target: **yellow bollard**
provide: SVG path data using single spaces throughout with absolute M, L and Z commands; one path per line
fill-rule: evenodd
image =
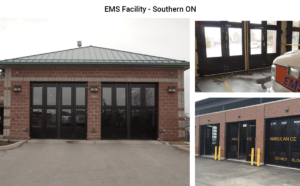
M 260 164 L 260 148 L 258 148 L 257 151 L 257 165 L 259 168 Z
M 221 159 L 221 146 L 219 146 L 219 148 L 218 161 L 222 160 Z
M 251 166 L 253 166 L 254 154 L 254 148 L 252 148 L 251 153 Z
M 217 153 L 218 149 L 216 145 L 215 147 L 215 160 L 217 160 Z

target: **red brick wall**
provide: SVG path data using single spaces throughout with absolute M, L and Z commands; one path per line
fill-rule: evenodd
M 158 137 L 162 140 L 184 140 L 186 137 L 179 137 L 179 133 L 178 130 L 184 130 L 184 127 L 179 127 L 178 123 L 179 119 L 184 121 L 184 117 L 178 117 L 178 111 L 184 111 L 184 109 L 178 107 L 178 91 L 185 91 L 182 89 L 178 89 L 178 85 L 177 81 L 178 73 L 177 68 L 126 68 L 120 68 L 120 69 L 104 67 L 103 68 L 97 67 L 68 67 L 64 68 L 60 67 L 57 68 L 53 67 L 12 67 L 11 74 L 11 78 L 25 78 L 29 77 L 46 78 L 51 78 L 55 77 L 64 78 L 142 78 L 162 78 L 175 79 L 176 82 L 158 82 L 158 80 L 150 83 L 158 83 L 158 89 L 159 93 L 158 100 Z M 30 129 L 30 81 L 12 81 L 12 86 L 6 89 L 11 90 L 11 107 L 5 107 L 5 109 L 10 109 L 10 115 L 11 123 L 9 127 L 5 127 L 6 129 L 10 129 L 10 139 L 23 139 L 29 137 L 29 132 L 22 131 L 23 127 Z M 101 140 L 101 81 L 88 81 L 88 113 L 87 118 L 88 122 L 87 135 L 88 140 Z M 15 85 L 22 85 L 22 92 L 13 92 L 12 87 Z M 177 88 L 176 93 L 168 93 L 167 90 L 168 86 L 174 86 Z M 91 85 L 97 85 L 99 89 L 96 93 L 92 93 L 89 89 Z M 166 133 L 159 133 L 159 129 L 165 129 Z M 96 130 L 95 136 L 93 136 L 92 129 Z M 170 72 L 174 72 L 174 76 L 169 76 Z M 17 71 L 19 75 L 15 75 Z
M 172 83 L 160 82 L 159 84 L 159 88 L 158 93 L 159 91 L 158 100 L 159 98 L 158 113 L 158 122 L 159 126 L 158 129 L 159 139 L 162 140 L 185 140 L 185 137 L 178 138 L 178 130 L 184 130 L 184 128 L 180 128 L 178 125 L 178 120 L 184 120 L 184 118 L 178 118 L 178 111 L 183 111 L 183 109 L 179 108 L 178 107 L 178 90 L 174 93 L 168 93 L 168 86 L 175 86 L 177 89 L 177 83 Z M 165 133 L 160 133 L 160 130 L 164 130 L 165 128 Z
M 6 86 L 5 90 L 11 90 L 11 101 L 10 106 L 4 106 L 4 109 L 10 110 L 10 116 L 4 116 L 4 119 L 10 119 L 10 126 L 4 126 L 4 129 L 10 129 L 10 136 L 6 136 L 5 138 L 10 139 L 28 139 L 29 137 L 30 128 L 29 124 L 30 114 L 30 84 L 29 82 L 19 81 L 12 81 L 11 83 L 11 87 L 7 88 Z M 21 85 L 22 87 L 22 91 L 20 92 L 14 92 L 13 89 L 14 85 Z M 23 131 L 23 128 L 27 128 L 28 132 Z
M 245 121 L 250 120 L 256 120 L 256 131 L 255 148 L 256 146 L 255 153 L 256 153 L 257 148 L 261 148 L 261 162 L 264 163 L 264 154 L 265 148 L 264 144 L 265 140 L 265 119 L 270 118 L 282 117 L 289 116 L 300 115 L 300 99 L 294 99 L 292 100 L 282 101 L 268 104 L 238 109 L 215 113 L 205 115 L 196 117 L 196 132 L 200 131 L 199 130 L 199 125 L 216 124 L 220 124 L 220 139 L 221 153 L 221 157 L 225 158 L 226 140 L 226 131 L 225 129 L 226 123 L 233 122 Z M 197 133 L 195 139 L 197 140 L 195 141 L 196 149 L 195 154 L 199 154 L 199 133 Z M 289 112 L 285 112 L 286 108 L 289 108 Z

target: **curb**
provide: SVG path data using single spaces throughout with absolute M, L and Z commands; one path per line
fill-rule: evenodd
M 190 152 L 189 148 L 186 148 L 179 145 L 172 145 L 173 147 L 187 152 Z
M 164 141 L 158 140 L 160 142 L 166 145 L 171 145 L 169 143 Z
M 12 144 L 9 145 L 1 146 L 0 147 L 0 151 L 4 150 L 8 150 L 13 149 L 19 147 L 23 144 L 27 142 L 29 140 L 23 140 L 16 143 Z

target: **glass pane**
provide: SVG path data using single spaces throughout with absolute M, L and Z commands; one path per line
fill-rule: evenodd
M 300 27 L 300 21 L 293 21 L 293 27 Z
M 76 109 L 75 117 L 76 123 L 76 127 L 84 128 L 86 125 L 86 117 L 85 113 L 86 115 L 86 110 L 84 109 Z
M 117 106 L 125 106 L 125 102 L 126 98 L 125 88 L 116 88 L 116 92 L 117 90 L 116 94 L 117 98 L 116 97 L 117 101 Z
M 277 25 L 277 21 L 267 21 L 267 25 Z
M 228 20 L 228 22 L 232 22 L 241 23 L 243 21 L 239 20 L 230 20 L 232 21 Z
M 255 21 L 250 21 L 250 24 L 262 24 L 262 21 L 259 21 L 255 20 L 257 21 L 253 20 Z
M 44 88 L 40 87 L 34 87 L 33 90 L 33 105 L 42 105 L 42 89 Z
M 294 127 L 292 132 L 293 132 L 291 140 L 292 144 L 292 158 L 299 159 L 300 157 L 300 137 L 299 139 L 300 135 L 300 120 L 296 120 L 295 122 L 294 120 Z
M 71 96 L 72 98 L 71 91 L 71 87 L 63 87 L 62 90 L 62 105 L 71 105 Z
M 121 128 L 122 128 L 126 129 L 127 127 L 126 114 L 126 110 L 124 109 L 117 109 L 116 114 L 116 127 Z
M 299 44 L 299 32 L 293 32 L 292 35 L 292 44 Z M 295 45 L 292 45 L 292 51 L 294 51 L 299 49 L 299 46 Z
M 32 126 L 35 127 L 42 127 L 42 109 L 33 109 Z
M 220 57 L 222 56 L 221 43 L 221 30 L 220 28 L 210 27 L 205 27 L 205 34 L 206 50 L 207 58 L 212 57 Z
M 107 128 L 112 126 L 112 113 L 111 109 L 102 109 L 101 121 L 101 125 L 105 128 Z
M 71 121 L 72 123 L 71 116 L 71 109 L 62 109 L 62 126 L 65 127 L 71 127 Z
M 155 93 L 154 88 L 146 88 L 146 106 L 154 106 L 155 104 Z
M 250 35 L 251 41 L 250 43 L 251 47 L 250 45 L 251 51 L 251 55 L 256 54 L 261 54 L 261 36 L 262 32 L 261 29 L 251 29 L 251 37 Z
M 56 127 L 56 109 L 47 109 L 47 114 L 46 118 L 47 122 L 47 127 Z
M 47 87 L 47 105 L 56 105 L 56 87 Z
M 105 106 L 110 106 L 111 104 L 112 93 L 112 89 L 110 88 L 105 87 L 103 88 L 102 89 L 103 93 L 102 98 L 102 105 Z
M 140 104 L 140 96 L 141 98 L 140 92 L 140 88 L 132 88 L 132 99 L 131 97 L 132 101 L 132 106 L 139 106 Z
M 242 29 L 240 28 L 230 28 L 228 29 L 229 35 L 229 52 L 230 56 L 233 56 L 242 55 Z
M 267 30 L 267 53 L 276 53 L 276 41 L 277 31 L 273 30 Z
M 85 105 L 85 88 L 83 87 L 76 87 L 76 105 Z

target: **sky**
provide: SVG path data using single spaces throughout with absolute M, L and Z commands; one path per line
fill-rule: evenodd
M 20 57 L 74 48 L 77 48 L 77 41 L 82 41 L 82 47 L 90 45 L 120 50 L 181 60 L 190 61 L 189 55 L 190 53 L 189 32 L 189 19 L 155 19 L 151 18 L 131 19 L 110 18 L 100 19 L 82 19 L 78 18 L 52 19 L 37 19 L 33 18 L 19 19 L 12 19 L 0 18 L 0 60 Z M 190 70 L 186 70 L 184 74 L 185 78 L 185 112 L 189 114 L 189 84 Z

